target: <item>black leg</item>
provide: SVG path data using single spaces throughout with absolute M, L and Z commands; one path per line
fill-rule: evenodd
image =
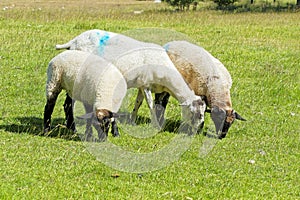
M 53 112 L 57 98 L 58 95 L 53 95 L 55 96 L 51 99 L 47 99 L 47 102 L 44 109 L 44 133 L 48 133 L 50 131 L 51 127 L 51 116 Z
M 120 136 L 119 133 L 116 121 L 115 120 L 111 122 L 112 128 L 111 127 L 111 132 L 114 137 L 119 137 Z
M 93 137 L 92 123 L 93 119 L 93 118 L 88 118 L 86 123 L 85 138 L 86 136 L 85 140 L 88 141 L 92 141 Z M 92 107 L 90 105 L 84 104 L 85 109 L 86 113 L 91 113 L 92 111 Z
M 64 110 L 66 118 L 66 124 L 67 128 L 73 130 L 71 131 L 76 132 L 76 128 L 74 120 L 73 107 L 75 101 L 73 100 L 72 99 L 68 94 L 66 94 L 66 98 L 63 107 L 64 105 Z
M 156 93 L 155 96 L 155 110 L 157 119 L 160 125 L 162 126 L 164 121 L 164 116 L 167 104 L 168 104 L 168 99 L 169 101 L 170 94 L 166 92 L 161 92 L 163 93 Z
M 134 124 L 135 124 L 137 117 L 138 110 L 141 105 L 143 101 L 144 97 L 143 93 L 141 89 L 138 89 L 138 93 L 136 99 L 133 111 L 131 115 L 131 123 Z
M 101 128 L 99 124 L 93 124 L 94 128 L 97 130 L 99 141 L 102 142 L 106 141 L 107 135 L 108 130 L 104 130 Z M 109 130 L 109 127 L 108 128 Z
M 90 119 L 87 119 L 86 124 L 85 137 L 85 141 L 91 141 L 93 140 L 93 136 L 92 123 L 92 118 L 88 118 Z

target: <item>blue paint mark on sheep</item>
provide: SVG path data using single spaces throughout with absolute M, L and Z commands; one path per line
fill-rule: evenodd
M 97 36 L 98 34 L 100 38 L 99 39 L 99 47 L 98 51 L 99 55 L 102 55 L 104 52 L 104 48 L 107 43 L 107 42 L 110 38 L 109 34 L 107 32 L 103 33 L 105 34 L 101 36 L 101 35 L 98 31 Z
M 169 49 L 169 44 L 164 45 L 163 47 L 166 51 L 167 53 Z

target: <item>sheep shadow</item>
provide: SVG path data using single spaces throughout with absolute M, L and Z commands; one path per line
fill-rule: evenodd
M 162 131 L 178 133 L 180 133 L 180 129 L 184 131 L 181 133 L 191 133 L 191 135 L 202 135 L 209 138 L 214 138 L 218 137 L 216 135 L 210 128 L 207 124 L 203 124 L 202 127 L 198 127 L 198 130 L 193 132 L 188 132 L 191 130 L 185 130 L 185 126 L 184 122 L 181 121 L 183 120 L 180 120 L 166 119 L 164 124 L 163 127 Z
M 66 119 L 62 118 L 52 118 L 52 128 L 50 132 L 46 134 L 43 133 L 43 119 L 37 117 L 31 116 L 33 117 L 17 117 L 13 119 L 13 123 L 10 124 L 0 125 L 0 130 L 17 134 L 29 134 L 44 137 L 59 138 L 67 140 L 77 141 L 81 141 L 81 137 L 77 134 L 68 129 L 64 124 Z M 167 119 L 165 122 L 161 132 L 165 132 L 176 133 L 181 124 L 180 120 Z M 151 123 L 151 119 L 147 117 L 142 116 L 138 116 L 136 123 L 136 125 L 142 125 L 147 123 Z M 202 130 L 202 134 L 209 137 L 209 134 Z M 123 123 L 125 121 L 119 120 Z
M 80 137 L 75 133 L 65 127 L 64 124 L 65 119 L 61 118 L 56 118 L 52 119 L 52 124 L 56 127 L 52 127 L 51 131 L 49 133 L 45 134 L 43 132 L 43 120 L 42 118 L 34 117 L 17 117 L 13 119 L 14 123 L 4 125 L 0 125 L 0 130 L 17 134 L 28 134 L 41 136 L 55 138 L 62 138 L 62 139 L 78 141 L 80 140 Z
M 160 132 L 167 132 L 174 133 L 176 134 L 180 132 L 179 130 L 182 125 L 182 121 L 180 120 L 176 120 L 168 118 L 169 119 L 165 119 L 165 121 Z M 151 119 L 148 117 L 138 115 L 135 123 L 133 124 L 137 126 L 142 125 L 149 124 L 151 123 Z M 124 112 L 119 115 L 122 116 L 118 118 L 118 121 L 121 123 L 132 125 L 132 123 L 130 119 L 130 113 L 126 113 Z M 200 129 L 195 133 L 198 134 L 202 134 L 205 136 L 211 137 L 210 136 L 210 134 L 206 131 L 208 130 Z M 195 134 L 194 132 L 193 134 Z
M 138 115 L 136 120 L 134 124 L 130 119 L 131 113 L 121 112 L 123 113 L 118 113 L 120 114 L 120 118 L 119 116 L 118 120 L 121 123 L 132 125 L 134 125 L 133 124 L 137 126 L 146 124 L 150 124 L 151 123 L 151 119 L 148 117 Z M 163 127 L 161 131 L 164 131 L 173 132 L 178 129 L 178 128 L 180 125 L 180 121 L 178 120 L 173 120 L 167 119 L 164 123 Z

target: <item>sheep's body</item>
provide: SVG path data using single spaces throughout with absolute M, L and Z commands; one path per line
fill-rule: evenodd
M 201 124 L 204 120 L 204 114 L 205 106 L 200 97 L 195 95 L 193 91 L 188 86 L 180 74 L 175 67 L 163 48 L 158 45 L 149 43 L 141 42 L 123 35 L 100 30 L 90 30 L 81 34 L 65 44 L 56 46 L 57 49 L 74 49 L 91 52 L 108 60 L 114 64 L 121 72 L 124 76 L 126 80 L 128 88 L 139 88 L 139 94 L 136 102 L 134 111 L 132 115 L 133 121 L 136 119 L 138 109 L 145 95 L 153 118 L 153 105 L 150 90 L 157 93 L 165 91 L 170 93 L 174 97 L 182 104 L 188 105 L 189 108 L 192 113 L 201 112 Z M 198 101 L 198 104 L 192 104 L 193 101 Z M 140 95 L 143 91 L 144 95 Z
M 107 110 L 111 112 L 117 112 L 121 105 L 122 101 L 126 94 L 127 86 L 125 79 L 118 69 L 112 64 L 100 57 L 87 52 L 73 50 L 71 51 L 64 51 L 52 59 L 49 64 L 47 72 L 48 77 L 46 87 L 46 91 L 47 103 L 53 104 L 62 89 L 66 90 L 68 95 L 74 100 L 78 100 L 84 103 L 86 108 L 91 109 L 88 111 Z M 45 124 L 47 121 L 47 117 L 49 115 L 45 106 Z M 49 128 L 46 124 L 45 129 Z
M 217 132 L 222 131 L 220 138 L 225 137 L 228 129 L 235 119 L 245 120 L 237 114 L 232 108 L 230 93 L 230 89 L 232 85 L 232 80 L 228 71 L 221 62 L 200 46 L 195 45 L 185 41 L 173 41 L 164 45 L 165 48 L 170 58 L 189 86 L 195 93 L 197 95 L 206 97 L 206 102 L 212 110 L 212 118 L 216 126 Z

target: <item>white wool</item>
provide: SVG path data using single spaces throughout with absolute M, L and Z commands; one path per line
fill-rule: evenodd
M 123 76 L 117 68 L 100 57 L 94 55 L 87 52 L 71 50 L 69 51 L 64 51 L 52 59 L 49 65 L 48 72 L 48 78 L 46 91 L 48 97 L 54 93 L 61 92 L 57 90 L 65 89 L 72 98 L 87 104 L 92 105 L 96 108 L 101 109 L 107 109 L 114 112 L 118 111 L 121 105 L 122 101 L 126 94 L 127 88 L 126 82 Z
M 172 96 L 176 98 L 180 103 L 184 103 L 188 100 L 195 100 L 196 98 L 194 93 L 187 85 L 181 75 L 176 69 L 171 62 L 166 53 L 164 53 L 162 48 L 154 48 L 148 47 L 150 48 L 135 49 L 135 50 L 120 56 L 114 63 L 120 70 L 124 76 L 127 82 L 129 88 L 134 87 L 140 88 L 143 87 L 150 88 L 152 92 L 159 93 L 165 91 L 169 92 Z
M 121 72 L 124 76 L 127 82 L 128 88 L 138 88 L 145 87 L 150 88 L 152 92 L 158 92 L 167 91 L 181 103 L 193 102 L 191 100 L 199 99 L 189 87 L 175 67 L 163 48 L 160 46 L 155 44 L 142 42 L 123 35 L 101 30 L 94 29 L 84 32 L 65 44 L 61 45 L 57 45 L 57 49 L 67 48 L 80 50 L 90 52 L 100 56 L 113 63 Z
M 163 45 L 166 51 L 178 70 L 183 76 L 190 87 L 190 88 L 194 90 L 196 95 L 202 96 L 202 95 L 207 97 L 209 106 L 214 106 L 214 105 L 227 109 L 231 108 L 230 89 L 232 85 L 232 80 L 230 75 L 228 71 L 221 62 L 200 46 L 195 45 L 185 41 L 173 41 Z
M 84 32 L 68 42 L 68 43 L 61 45 L 56 45 L 56 49 L 62 49 L 79 50 L 89 52 L 95 54 L 99 54 L 101 50 L 99 47 L 104 46 L 108 40 L 118 34 L 116 34 L 111 32 L 99 30 L 95 29 L 96 30 L 89 30 Z M 97 47 L 99 48 L 95 48 L 95 47 Z

